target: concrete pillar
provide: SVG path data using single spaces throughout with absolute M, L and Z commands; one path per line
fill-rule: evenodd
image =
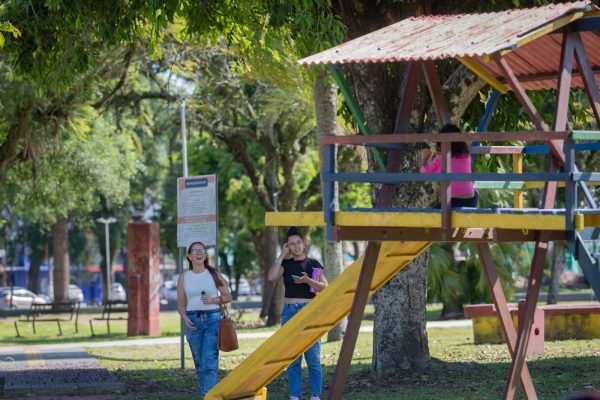
M 160 334 L 159 318 L 160 306 L 159 294 L 160 276 L 159 266 L 160 262 L 159 255 L 160 251 L 159 230 L 159 224 L 154 223 L 130 222 L 128 228 L 128 336 L 144 335 L 155 336 Z

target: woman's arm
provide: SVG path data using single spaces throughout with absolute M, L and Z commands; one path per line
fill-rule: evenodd
M 185 323 L 187 327 L 191 329 L 195 329 L 194 325 L 187 315 L 186 311 L 187 303 L 187 297 L 184 290 L 183 281 L 185 272 L 179 275 L 177 283 L 177 309 L 181 317 Z
M 279 257 L 275 260 L 268 273 L 268 280 L 271 282 L 275 282 L 279 280 L 283 274 L 284 270 L 282 266 L 283 261 L 289 252 L 289 249 L 287 243 L 282 246 L 282 248 Z
M 430 163 L 425 163 L 421 166 L 420 171 L 422 173 L 441 173 L 441 155 L 436 155 Z

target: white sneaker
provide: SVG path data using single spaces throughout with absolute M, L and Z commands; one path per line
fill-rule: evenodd
M 299 400 L 299 397 L 295 396 L 290 396 L 290 400 Z
M 314 396 L 314 395 L 310 397 L 310 400 L 319 400 L 321 399 L 317 396 Z

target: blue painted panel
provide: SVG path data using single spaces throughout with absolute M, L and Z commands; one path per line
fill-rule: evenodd
M 471 181 L 497 181 L 500 179 L 507 181 L 565 181 L 569 179 L 569 174 L 565 173 L 525 173 L 521 174 L 509 173 L 502 174 L 492 173 L 460 173 L 438 174 L 432 173 L 428 174 L 414 173 L 324 173 L 324 180 L 327 182 L 335 181 L 354 182 L 365 182 L 391 184 L 396 184 L 402 182 L 428 182 Z M 592 175 L 597 176 L 600 180 L 600 174 L 583 173 L 583 179 L 587 179 Z
M 570 25 L 572 28 L 573 32 L 600 31 L 600 17 L 588 17 L 590 18 L 585 18 L 578 20 L 574 22 Z

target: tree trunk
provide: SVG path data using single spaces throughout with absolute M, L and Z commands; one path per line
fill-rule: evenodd
M 263 291 L 262 306 L 260 315 L 261 319 L 267 317 L 266 326 L 274 326 L 280 322 L 280 317 L 283 304 L 284 287 L 281 278 L 278 282 L 272 283 L 268 280 L 268 270 L 273 264 L 277 255 L 276 253 L 279 248 L 279 242 L 277 233 L 273 228 L 267 227 L 261 230 L 253 232 L 253 238 L 257 252 L 259 266 L 263 280 Z
M 319 153 L 321 168 L 323 172 L 324 160 L 324 149 L 320 142 L 320 138 L 325 135 L 336 135 L 337 128 L 336 113 L 336 90 L 331 82 L 326 82 L 326 74 L 322 72 L 317 78 L 314 89 L 314 94 L 317 130 L 317 137 L 319 140 Z M 332 281 L 342 273 L 343 265 L 342 244 L 337 242 L 324 239 L 324 263 L 325 273 L 328 280 Z M 346 327 L 347 319 L 345 318 L 328 332 L 327 340 L 331 342 L 341 340 Z M 333 199 L 333 206 L 335 210 L 339 210 L 339 198 L 338 185 L 336 181 L 334 188 Z M 321 178 L 321 185 L 323 188 L 323 182 Z M 329 205 L 324 205 L 325 210 Z
M 382 381 L 387 377 L 425 368 L 430 357 L 427 343 L 426 322 L 427 255 L 422 255 L 380 289 L 374 299 L 375 310 L 374 327 L 374 345 L 372 369 L 375 376 Z M 393 103 L 394 95 L 398 93 L 398 88 L 393 87 L 393 82 L 400 83 L 405 77 L 397 65 L 371 65 L 357 64 L 349 67 L 349 77 L 359 104 L 369 125 L 375 133 L 392 132 L 397 105 Z M 404 208 L 409 207 L 429 208 L 439 195 L 432 184 L 403 183 L 397 187 L 392 207 Z M 447 102 L 453 107 L 450 111 L 456 123 L 461 116 L 454 113 L 455 108 L 463 110 L 477 91 L 471 90 L 473 85 L 481 89 L 482 82 L 465 73 L 451 74 L 444 88 L 446 93 L 452 93 Z M 432 107 L 425 87 L 421 84 L 411 115 L 411 130 L 416 132 L 433 130 L 432 124 L 427 122 L 435 119 L 435 115 L 425 112 Z M 418 167 L 418 154 L 415 146 L 406 146 L 399 172 L 415 172 Z M 453 94 L 453 87 L 461 87 L 460 93 Z M 368 166 L 372 171 L 376 168 L 371 159 Z
M 54 301 L 59 302 L 63 302 L 68 300 L 68 289 L 70 281 L 70 263 L 68 249 L 68 233 L 67 218 L 60 218 L 51 228 L 54 260 L 53 281 Z
M 563 266 L 564 242 L 554 241 L 553 244 L 551 271 L 550 281 L 547 300 L 547 304 L 557 304 L 560 284 L 560 279 Z
M 29 290 L 35 293 L 40 293 L 40 269 L 41 265 L 47 258 L 47 235 L 46 231 L 41 229 L 38 225 L 34 225 L 29 228 L 27 238 L 31 252 L 30 259 L 30 266 L 28 276 L 28 290 Z

